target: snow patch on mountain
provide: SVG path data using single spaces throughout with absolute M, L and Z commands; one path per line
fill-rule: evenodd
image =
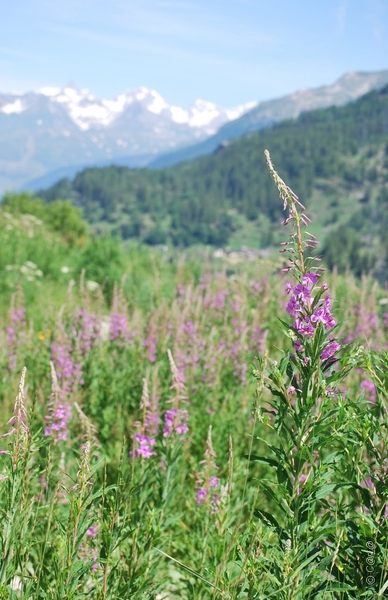
M 26 107 L 24 104 L 20 99 L 16 99 L 14 102 L 6 104 L 2 106 L 0 106 L 0 111 L 6 114 L 20 113 L 24 111 Z
M 140 87 L 122 94 L 113 100 L 96 98 L 86 89 L 78 90 L 75 86 L 70 85 L 63 88 L 53 87 L 44 87 L 38 92 L 51 100 L 64 106 L 71 119 L 83 132 L 95 127 L 99 128 L 108 126 L 124 113 L 127 106 L 137 101 L 146 111 L 156 115 L 165 114 L 175 123 L 197 129 L 207 128 L 205 133 L 209 134 L 208 125 L 213 124 L 216 128 L 228 121 L 236 119 L 256 105 L 255 101 L 230 109 L 226 109 L 219 107 L 213 103 L 200 99 L 196 100 L 191 108 L 187 109 L 177 106 L 168 104 L 158 92 L 144 87 Z M 10 111 L 22 110 L 22 104 L 19 99 L 18 104 L 14 103 L 2 108 L 3 112 Z
M 232 121 L 235 120 L 250 110 L 256 107 L 259 103 L 255 101 L 252 101 L 238 106 L 233 109 L 228 109 L 226 110 L 226 114 L 228 118 L 228 120 Z
M 62 89 L 61 88 L 47 87 L 38 91 L 42 94 L 49 97 L 52 101 L 64 105 L 71 119 L 81 130 L 85 131 L 96 126 L 107 126 L 117 118 L 124 111 L 126 106 L 134 98 L 129 98 L 124 94 L 119 95 L 115 100 L 98 99 L 94 96 L 86 89 L 80 91 L 76 88 L 72 86 L 68 86 Z

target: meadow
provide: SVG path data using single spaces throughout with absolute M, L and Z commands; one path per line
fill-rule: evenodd
M 387 522 L 388 508 L 387 392 L 388 388 L 388 292 L 371 279 L 326 272 L 310 252 L 317 240 L 306 233 L 304 207 L 268 164 L 287 212 L 284 239 L 285 263 L 260 260 L 230 264 L 201 249 L 181 251 L 122 244 L 110 238 L 88 239 L 82 227 L 70 238 L 42 214 L 29 214 L 25 206 L 0 208 L 0 234 L 4 250 L 1 257 L 0 446 L 0 599 L 111 599 L 188 600 L 281 598 L 285 600 L 374 598 L 388 596 Z

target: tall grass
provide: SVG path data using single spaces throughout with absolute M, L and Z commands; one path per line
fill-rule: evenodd
M 301 292 L 295 289 L 309 273 L 323 274 L 308 262 L 301 220 L 296 245 L 283 246 L 297 252 L 291 271 L 280 276 L 272 265 L 257 263 L 230 268 L 204 254 L 204 259 L 175 257 L 169 253 L 133 248 L 121 250 L 125 277 L 104 294 L 104 273 L 96 286 L 87 285 L 92 265 L 66 250 L 54 236 L 49 270 L 45 271 L 33 255 L 42 274 L 27 278 L 20 268 L 29 258 L 30 239 L 43 245 L 45 230 L 31 238 L 13 221 L 23 255 L 5 259 L 18 269 L 4 270 L 0 368 L 1 427 L 0 512 L 0 598 L 184 599 L 341 598 L 377 597 L 387 595 L 387 439 L 386 422 L 388 321 L 387 294 L 371 281 L 325 274 L 325 287 L 311 276 L 307 288 L 316 305 L 302 306 L 303 323 L 296 323 L 289 302 Z M 303 331 L 313 311 L 326 307 L 334 319 L 313 327 L 312 336 Z M 273 171 L 296 224 L 301 217 L 294 196 Z

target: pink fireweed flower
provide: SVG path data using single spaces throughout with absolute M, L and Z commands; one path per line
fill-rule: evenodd
M 306 250 L 317 243 L 315 236 L 307 232 L 303 233 L 303 226 L 307 226 L 310 220 L 300 209 L 305 210 L 296 195 L 280 177 L 273 166 L 269 152 L 265 150 L 265 156 L 268 168 L 283 202 L 283 209 L 288 211 L 288 217 L 284 220 L 283 225 L 291 222 L 293 230 L 290 236 L 290 242 L 285 247 L 289 259 L 288 266 L 281 270 L 293 272 L 297 280 L 295 287 L 288 283 L 286 287 L 286 293 L 290 296 L 286 308 L 287 313 L 294 318 L 293 327 L 298 337 L 294 342 L 294 346 L 299 355 L 305 350 L 303 340 L 306 340 L 306 349 L 309 344 L 309 339 L 314 339 L 317 328 L 323 326 L 327 331 L 337 325 L 331 311 L 331 301 L 329 293 L 323 296 L 328 287 L 324 285 L 319 289 L 315 288 L 320 276 L 321 267 L 309 267 L 316 261 L 321 261 L 316 257 L 309 257 L 305 258 Z M 339 347 L 331 343 L 322 352 L 322 360 L 334 354 Z
M 164 419 L 164 425 L 163 436 L 166 437 L 170 436 L 174 432 L 178 434 L 178 435 L 182 435 L 188 432 L 188 426 L 187 422 L 188 418 L 188 411 L 185 409 L 170 409 L 165 412 Z
M 79 549 L 79 558 L 89 561 L 94 561 L 91 567 L 91 572 L 96 572 L 99 566 L 98 561 L 99 552 L 96 544 L 97 540 L 96 540 L 100 527 L 98 522 L 87 529 L 86 534 L 86 539 L 84 539 Z
M 87 357 L 95 344 L 99 342 L 100 338 L 101 324 L 97 314 L 91 313 L 84 309 L 77 309 L 74 315 L 73 321 L 76 337 L 76 345 L 81 355 Z
M 286 294 L 290 294 L 292 292 L 293 288 L 292 284 L 289 282 L 287 282 L 285 289 Z
M 308 285 L 298 284 L 294 287 L 293 292 L 294 296 L 305 306 L 309 306 L 311 302 L 311 289 Z M 306 274 L 305 278 L 309 275 L 314 275 L 312 274 Z
M 109 326 L 109 340 L 114 342 L 118 342 L 124 344 L 132 342 L 132 336 L 129 330 L 128 320 L 126 315 L 117 313 L 111 313 L 110 317 Z
M 142 422 L 135 423 L 140 429 L 132 437 L 135 443 L 134 448 L 129 454 L 130 457 L 138 457 L 149 458 L 152 456 L 156 456 L 156 452 L 153 449 L 156 443 L 156 437 L 158 433 L 159 425 L 159 416 L 157 412 L 152 410 L 148 387 L 148 383 L 146 378 L 143 378 L 143 386 L 140 404 L 140 408 L 142 411 Z
M 286 307 L 286 311 L 290 316 L 295 317 L 296 317 L 298 312 L 302 312 L 303 309 L 302 306 L 298 300 L 295 296 L 292 296 Z
M 97 534 L 99 530 L 99 524 L 97 523 L 93 525 L 86 531 L 86 535 L 93 538 L 96 537 Z
M 295 318 L 292 325 L 299 337 L 306 339 L 313 339 L 317 328 L 321 323 L 326 330 L 331 329 L 337 324 L 331 312 L 332 303 L 331 298 L 329 293 L 319 300 L 313 311 L 310 310 L 314 300 L 314 285 L 318 281 L 319 275 L 313 272 L 307 272 L 302 279 L 303 283 L 297 283 L 293 288 L 290 283 L 285 290 L 291 295 L 286 307 L 286 312 Z M 339 344 L 331 342 L 323 352 L 321 358 L 325 360 L 330 357 L 340 348 Z M 294 342 L 294 347 L 299 354 L 304 350 L 302 341 L 299 339 Z M 327 290 L 322 286 L 320 292 Z
M 322 360 L 326 360 L 330 358 L 340 349 L 340 345 L 335 341 L 331 341 L 326 347 L 321 354 L 321 358 Z
M 219 508 L 220 500 L 219 494 L 217 493 L 220 487 L 220 479 L 211 473 L 218 469 L 218 468 L 215 462 L 216 454 L 213 448 L 211 434 L 212 426 L 209 426 L 208 434 L 204 456 L 205 456 L 204 460 L 199 464 L 203 465 L 203 471 L 197 474 L 197 484 L 196 501 L 198 505 L 204 504 L 208 505 L 210 513 L 213 514 L 217 512 Z
M 10 323 L 6 329 L 6 340 L 8 355 L 8 366 L 10 370 L 14 371 L 16 367 L 18 348 L 19 344 L 22 342 L 26 332 L 25 329 L 27 324 L 26 319 L 25 308 L 15 309 L 13 308 L 10 312 Z
M 135 433 L 132 438 L 138 445 L 137 447 L 130 451 L 130 457 L 138 457 L 140 456 L 144 458 L 149 458 L 152 456 L 156 456 L 156 453 L 152 449 L 156 442 L 155 438 L 137 433 Z
M 45 437 L 52 437 L 56 441 L 66 441 L 68 436 L 69 424 L 71 417 L 71 405 L 63 401 L 63 392 L 60 388 L 58 383 L 57 374 L 53 362 L 50 361 L 52 384 L 52 391 L 48 405 L 48 413 L 45 417 L 45 422 L 46 424 L 44 432 Z
M 61 440 L 63 441 L 67 440 L 68 432 L 68 426 L 71 416 L 71 406 L 63 404 L 58 404 L 51 414 L 46 417 L 45 418 L 47 424 L 44 433 L 45 437 L 54 436 L 57 440 Z
M 73 360 L 72 345 L 70 338 L 64 337 L 60 344 L 53 342 L 51 349 L 51 359 L 55 367 L 56 374 L 61 383 L 61 390 L 63 395 L 71 395 L 78 383 L 82 385 L 82 364 Z
M 202 487 L 198 489 L 196 493 L 196 500 L 198 505 L 200 505 L 206 501 L 208 496 L 208 492 L 206 488 L 205 488 Z
M 175 396 L 166 402 L 173 405 L 172 409 L 167 409 L 164 415 L 164 423 L 163 436 L 166 438 L 175 433 L 179 435 L 183 435 L 188 432 L 188 411 L 179 407 L 183 403 L 187 404 L 187 395 L 184 380 L 184 374 L 178 368 L 173 358 L 171 351 L 167 350 L 172 377 L 172 386 L 169 388 L 175 392 Z
M 152 337 L 148 337 L 150 338 L 146 338 L 143 342 L 143 346 L 148 349 L 148 357 L 150 362 L 152 363 L 156 361 L 156 339 Z

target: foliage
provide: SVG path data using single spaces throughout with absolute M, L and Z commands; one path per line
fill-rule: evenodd
M 245 230 L 255 224 L 255 246 L 265 246 L 273 242 L 269 230 L 278 237 L 281 210 L 262 161 L 264 147 L 270 147 L 272 155 L 292 186 L 307 200 L 314 219 L 314 226 L 322 241 L 331 233 L 331 238 L 324 251 L 330 264 L 333 258 L 328 250 L 334 237 L 338 241 L 346 226 L 347 247 L 341 252 L 343 264 L 353 265 L 357 273 L 371 266 L 380 252 L 386 261 L 385 229 L 381 225 L 378 195 L 387 190 L 387 126 L 388 86 L 379 91 L 374 91 L 348 105 L 313 111 L 234 141 L 220 152 L 163 170 L 129 169 L 123 167 L 89 168 L 78 174 L 73 181 L 64 180 L 39 195 L 50 201 L 64 197 L 83 208 L 86 219 L 97 226 L 104 225 L 127 238 L 133 237 L 151 244 L 163 243 L 187 246 L 198 243 L 223 246 L 233 242 L 247 245 L 244 239 Z M 365 232 L 359 239 L 361 251 L 354 250 L 352 238 L 356 228 L 353 218 L 364 223 Z M 373 229 L 373 246 L 371 250 L 369 229 Z M 334 230 L 338 224 L 343 228 L 338 232 Z M 351 218 L 347 224 L 346 212 Z
M 32 215 L 43 221 L 49 229 L 60 234 L 66 242 L 73 246 L 76 242 L 81 243 L 87 232 L 87 223 L 81 219 L 81 210 L 72 205 L 70 201 L 62 200 L 56 200 L 48 205 L 40 198 L 36 198 L 25 192 L 17 194 L 6 193 L 2 204 L 5 210 L 15 215 Z
M 287 269 L 297 283 L 286 285 L 290 297 L 286 310 L 294 319 L 292 326 L 283 321 L 284 333 L 293 342 L 294 352 L 285 351 L 280 361 L 272 361 L 261 358 L 255 374 L 258 381 L 257 414 L 276 435 L 274 441 L 267 436 L 257 438 L 266 444 L 267 450 L 263 455 L 249 454 L 250 460 L 268 465 L 276 476 L 262 479 L 258 485 L 271 504 L 271 513 L 257 508 L 254 513 L 262 522 L 265 529 L 276 534 L 276 548 L 283 548 L 284 558 L 281 562 L 278 553 L 266 545 L 260 554 L 257 567 L 264 575 L 252 585 L 258 591 L 251 598 L 276 593 L 276 597 L 286 599 L 327 597 L 326 592 L 332 593 L 334 597 L 374 597 L 376 592 L 383 593 L 387 567 L 383 548 L 387 548 L 387 528 L 382 526 L 388 516 L 387 474 L 387 459 L 386 388 L 372 366 L 373 362 L 360 346 L 341 346 L 335 336 L 336 323 L 331 312 L 331 302 L 327 284 L 317 286 L 322 271 L 306 253 L 314 244 L 314 236 L 303 233 L 303 226 L 309 222 L 297 197 L 277 174 L 267 153 L 268 166 L 288 213 L 287 222 L 293 224 L 293 232 L 284 247 L 290 258 Z M 373 398 L 353 397 L 343 386 L 352 369 L 368 366 L 374 382 L 380 381 L 380 391 Z M 272 397 L 265 406 L 261 401 L 261 389 L 264 385 L 269 389 Z
M 319 262 L 308 258 L 316 237 L 302 238 L 304 214 L 292 213 L 296 236 L 281 248 L 295 252 L 279 278 L 277 264 L 260 260 L 228 266 L 202 249 L 182 252 L 119 243 L 118 239 L 85 237 L 83 248 L 75 247 L 34 216 L 0 210 L 2 319 L 0 330 L 0 453 L 0 597 L 9 598 L 183 600 L 287 598 L 352 599 L 386 594 L 387 445 L 386 418 L 388 355 L 382 348 L 388 344 L 387 292 L 370 279 L 326 274 L 327 287 L 317 278 Z M 284 287 L 292 272 L 296 277 L 285 296 Z

